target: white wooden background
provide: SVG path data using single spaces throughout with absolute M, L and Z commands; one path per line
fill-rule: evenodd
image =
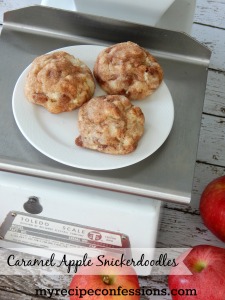
M 212 50 L 212 56 L 210 64 L 202 122 L 199 147 L 197 158 L 193 190 L 193 201 L 194 205 L 187 206 L 183 206 L 175 204 L 166 204 L 164 208 L 160 228 L 157 244 L 158 247 L 189 247 L 200 244 L 207 244 L 225 247 L 225 244 L 218 240 L 203 224 L 199 214 L 198 205 L 200 196 L 205 186 L 213 179 L 220 176 L 225 175 L 225 0 L 197 0 L 197 3 L 192 33 L 192 36 Z M 0 300 L 34 300 L 41 299 L 34 296 L 34 289 L 38 287 L 45 288 L 67 288 L 72 276 L 31 276 L 30 275 L 22 276 L 0 276 Z M 41 2 L 37 0 L 0 0 L 0 22 L 2 22 L 2 15 L 4 11 Z M 167 280 L 166 276 L 150 276 L 146 278 L 140 278 L 140 285 L 150 288 L 156 287 L 161 288 L 167 287 Z M 2 259 L 7 258 L 7 251 L 1 248 L 0 253 Z M 159 298 L 155 297 L 154 299 L 170 300 L 171 296 L 166 296 Z M 55 297 L 51 299 L 61 299 Z

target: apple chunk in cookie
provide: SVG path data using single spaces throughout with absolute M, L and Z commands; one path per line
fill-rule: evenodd
M 97 81 L 104 91 L 112 95 L 117 94 L 126 96 L 131 100 L 140 100 L 152 94 L 159 86 L 163 78 L 163 71 L 161 67 L 154 57 L 145 49 L 132 42 L 122 42 L 124 43 L 119 43 L 107 48 L 100 52 L 95 63 L 93 72 Z
M 116 95 L 105 95 L 107 96 L 94 97 L 80 108 L 78 114 L 78 125 L 80 136 L 76 138 L 75 142 L 77 146 L 79 146 L 106 153 L 113 154 L 126 154 L 135 150 L 138 144 L 138 143 L 144 132 L 144 115 L 139 107 L 134 107 L 126 96 Z
M 57 51 L 52 53 L 46 54 L 38 57 L 33 61 L 25 82 L 25 95 L 28 100 L 33 103 L 45 107 L 49 112 L 57 114 L 58 113 L 70 111 L 78 108 L 93 96 L 95 88 L 94 78 L 89 68 L 82 61 L 66 52 L 62 51 Z

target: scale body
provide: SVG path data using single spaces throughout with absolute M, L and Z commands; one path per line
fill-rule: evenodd
M 155 248 L 160 220 L 160 209 L 163 201 L 167 201 L 186 204 L 190 203 L 198 143 L 210 51 L 185 34 L 151 27 L 87 15 L 69 11 L 41 6 L 36 6 L 6 13 L 1 37 L 0 50 L 0 56 L 7 58 L 0 61 L 1 69 L 5 70 L 5 76 L 0 84 L 3 99 L 0 112 L 0 193 L 1 201 L 0 222 L 5 235 L 9 227 L 5 222 L 7 215 L 22 214 L 27 213 L 25 205 L 30 198 L 35 197 L 40 203 L 42 210 L 37 214 L 31 214 L 34 218 L 51 219 L 59 223 L 65 222 L 76 225 L 88 227 L 96 232 L 109 232 L 114 236 L 128 236 L 130 249 L 150 249 Z M 21 135 L 15 123 L 12 112 L 11 102 L 13 89 L 16 81 L 24 68 L 38 55 L 61 47 L 79 44 L 98 44 L 107 45 L 121 41 L 129 40 L 139 43 L 152 50 L 162 63 L 165 71 L 165 80 L 172 95 L 175 109 L 175 118 L 172 131 L 163 146 L 152 155 L 141 162 L 131 166 L 117 170 L 99 171 L 84 170 L 76 168 L 71 168 L 47 158 L 32 147 Z M 149 275 L 151 271 L 148 267 L 142 275 Z M 0 245 L 7 247 L 3 244 L 4 235 Z M 180 84 L 176 85 L 179 77 Z M 10 57 L 10 63 L 6 60 Z
M 184 32 L 190 34 L 193 22 L 195 8 L 196 6 L 196 0 L 176 0 L 170 4 L 167 9 L 163 8 L 164 4 L 152 1 L 146 2 L 139 2 L 138 7 L 138 13 L 135 14 L 135 21 L 130 17 L 129 13 L 130 11 L 132 15 L 132 10 L 137 11 L 136 5 L 136 1 L 130 1 L 129 6 L 126 10 L 124 9 L 126 5 L 124 5 L 122 10 L 120 11 L 120 6 L 121 4 L 118 0 L 115 4 L 112 0 L 110 10 L 105 6 L 104 0 L 99 0 L 94 3 L 95 8 L 94 9 L 89 6 L 91 2 L 87 1 L 77 0 L 66 0 L 62 1 L 48 0 L 42 0 L 41 4 L 45 6 L 54 7 L 68 10 L 73 11 L 78 11 L 90 14 L 95 14 L 118 19 L 118 14 L 119 10 L 121 18 L 120 19 L 133 22 L 157 27 L 162 28 Z M 146 15 L 146 10 L 150 16 L 144 19 L 142 15 Z M 153 12 L 157 13 L 157 16 L 152 14 Z M 125 14 L 121 16 L 124 10 Z M 164 12 L 160 12 L 161 9 Z
M 160 216 L 161 201 L 151 199 L 143 197 L 83 186 L 70 183 L 61 182 L 17 174 L 4 172 L 0 172 L 0 192 L 1 198 L 4 203 L 1 209 L 0 216 L 0 224 L 4 224 L 5 218 L 9 212 L 14 213 L 25 214 L 23 219 L 33 223 L 41 220 L 41 223 L 48 222 L 49 218 L 57 223 L 69 224 L 67 228 L 75 225 L 88 227 L 89 232 L 97 232 L 118 233 L 128 238 L 129 242 L 123 247 L 130 248 L 132 256 L 132 249 L 141 249 L 137 252 L 142 255 L 143 249 L 147 252 L 155 247 Z M 32 254 L 37 252 L 40 242 L 36 244 L 36 248 L 31 242 L 32 234 L 27 231 L 28 227 L 23 227 L 24 234 L 13 233 L 14 235 L 12 239 L 8 240 L 5 234 L 10 228 L 9 227 L 4 231 L 5 239 L 1 241 L 1 246 L 19 250 L 17 246 L 17 241 L 22 245 L 27 253 Z M 39 214 L 27 212 L 26 204 L 31 198 L 36 198 L 43 209 Z M 149 275 L 151 268 L 140 268 L 140 275 Z M 48 245 L 47 248 L 51 250 L 51 246 L 48 241 L 49 237 L 47 235 L 45 241 Z M 145 259 L 153 259 L 152 251 Z M 49 255 L 49 251 L 47 251 L 45 256 Z M 90 241 L 94 238 L 90 235 Z

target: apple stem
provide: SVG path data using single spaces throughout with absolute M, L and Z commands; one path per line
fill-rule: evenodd
M 195 268 L 195 272 L 199 273 L 205 269 L 206 268 L 206 264 L 204 262 L 200 262 L 196 264 Z
M 110 277 L 108 275 L 104 275 L 102 278 L 103 282 L 108 285 L 110 284 Z

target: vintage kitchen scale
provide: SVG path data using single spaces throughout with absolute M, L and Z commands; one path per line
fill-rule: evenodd
M 186 34 L 124 21 L 56 8 L 40 6 L 33 6 L 5 13 L 0 43 L 1 71 L 4 76 L 0 81 L 1 98 L 0 121 L 0 196 L 1 200 L 0 223 L 1 247 L 12 248 L 26 247 L 28 253 L 35 253 L 35 249 L 52 249 L 56 246 L 61 247 L 92 247 L 98 251 L 105 247 L 120 251 L 124 249 L 135 249 L 150 249 L 155 247 L 160 217 L 160 209 L 162 201 L 167 201 L 185 204 L 190 202 L 207 74 L 207 70 L 211 52 Z M 154 137 L 147 135 L 138 153 L 127 157 L 110 157 L 97 153 L 82 157 L 79 153 L 70 158 L 76 146 L 68 145 L 68 139 L 63 134 L 65 119 L 57 116 L 56 129 L 49 128 L 45 115 L 36 108 L 27 107 L 28 103 L 23 100 L 23 82 L 27 67 L 36 56 L 65 47 L 70 51 L 79 51 L 79 55 L 92 55 L 97 47 L 106 46 L 129 40 L 133 41 L 150 50 L 158 59 L 164 70 L 165 76 L 163 86 L 157 95 L 161 100 L 160 108 L 156 103 L 156 123 L 149 123 L 157 133 Z M 142 274 L 146 275 L 150 273 L 149 269 Z

